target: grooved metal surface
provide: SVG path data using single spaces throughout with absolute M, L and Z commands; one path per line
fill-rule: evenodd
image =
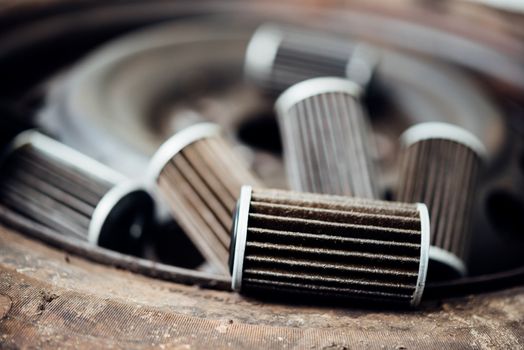
M 353 196 L 367 198 L 377 198 L 376 179 L 371 158 L 373 143 L 365 114 L 357 98 L 346 91 L 334 91 L 320 93 L 295 102 L 288 107 L 279 108 L 277 103 L 278 121 L 280 126 L 284 151 L 284 160 L 291 189 L 298 191 Z M 300 86 L 296 85 L 286 92 Z
M 170 207 L 173 216 L 197 247 L 207 259 L 224 273 L 228 273 L 227 263 L 229 254 L 230 231 L 232 222 L 232 215 L 240 189 L 243 184 L 258 184 L 258 182 L 248 169 L 243 160 L 239 157 L 228 143 L 221 136 L 212 136 L 199 139 L 189 144 L 176 154 L 172 158 L 163 168 L 157 180 L 158 185 Z
M 474 198 L 481 158 L 471 148 L 457 142 L 440 138 L 432 138 L 416 142 L 401 151 L 400 162 L 399 186 L 397 190 L 397 201 L 417 201 L 427 204 L 431 220 L 431 245 L 442 249 L 454 255 L 464 262 L 467 257 L 467 252 L 471 237 L 470 230 L 471 210 Z
M 308 206 L 307 202 L 321 196 L 282 191 L 270 191 L 254 189 L 252 195 L 249 210 L 247 237 L 242 277 L 242 290 L 247 292 L 261 290 L 306 293 L 349 298 L 360 298 L 376 301 L 408 304 L 413 300 L 418 281 L 421 252 L 421 223 L 420 214 L 416 205 L 388 203 L 347 199 L 344 203 L 338 198 L 331 202 L 329 196 L 324 196 L 323 202 Z
M 1 200 L 6 206 L 28 218 L 69 236 L 83 240 L 87 240 L 88 228 L 95 208 L 102 198 L 115 184 L 83 170 L 58 157 L 51 156 L 28 144 L 12 151 L 2 165 L 0 187 Z

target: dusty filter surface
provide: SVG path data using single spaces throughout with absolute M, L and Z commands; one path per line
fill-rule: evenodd
M 231 268 L 233 289 L 245 293 L 278 292 L 364 300 L 371 302 L 405 305 L 418 305 L 424 289 L 429 245 L 429 217 L 424 204 L 409 204 L 274 190 L 254 189 L 244 185 L 240 196 L 233 231 Z
M 477 177 L 485 155 L 484 146 L 474 135 L 459 127 L 443 123 L 422 123 L 409 128 L 401 137 L 402 148 L 400 162 L 399 186 L 397 192 L 397 201 L 417 201 L 425 203 L 428 207 L 431 219 L 430 277 L 438 279 L 452 278 L 466 275 L 467 271 L 465 263 L 468 248 L 471 239 L 470 230 L 471 209 L 476 189 Z
M 237 155 L 232 147 L 221 135 L 221 130 L 216 124 L 202 123 L 187 128 L 167 140 L 156 153 L 151 161 L 149 169 L 149 177 L 154 189 L 167 203 L 175 219 L 207 260 L 219 271 L 227 273 L 228 253 L 233 212 L 242 184 L 259 184 L 258 180 L 251 174 L 243 160 Z
M 35 221 L 66 235 L 126 253 L 137 253 L 143 231 L 151 221 L 153 206 L 152 200 L 145 190 L 138 184 L 98 162 L 36 131 L 30 130 L 20 134 L 14 139 L 3 160 L 0 184 L 1 200 L 2 204 Z
M 311 79 L 297 84 L 288 89 L 280 96 L 275 105 L 284 148 L 284 160 L 291 189 L 297 191 L 339 195 L 357 196 L 363 198 L 377 198 L 375 173 L 371 158 L 374 145 L 368 121 L 359 101 L 361 89 L 349 80 L 338 78 L 324 77 Z
M 344 38 L 308 29 L 272 24 L 264 24 L 257 29 L 250 40 L 246 54 L 245 73 L 248 78 L 264 89 L 278 93 L 301 81 L 316 77 L 330 76 L 339 77 L 347 77 L 365 89 L 370 84 L 379 56 L 377 50 L 366 44 L 353 42 Z

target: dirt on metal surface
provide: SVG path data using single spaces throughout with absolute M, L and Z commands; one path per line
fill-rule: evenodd
M 27 238 L 0 226 L 0 343 L 2 348 L 34 347 L 39 348 L 148 348 L 152 347 L 181 349 L 200 348 L 228 348 L 345 349 L 359 348 L 386 349 L 439 349 L 444 348 L 515 349 L 524 347 L 524 288 L 460 299 L 423 305 L 419 311 L 369 310 L 349 307 L 293 305 L 266 302 L 241 296 L 231 292 L 209 290 L 162 281 L 86 261 Z

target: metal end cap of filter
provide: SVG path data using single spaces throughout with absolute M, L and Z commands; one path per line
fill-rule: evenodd
M 93 213 L 88 231 L 88 241 L 92 244 L 124 253 L 137 255 L 141 248 L 144 235 L 153 223 L 154 207 L 154 202 L 152 198 L 140 182 L 132 181 L 127 181 L 114 187 L 100 200 Z
M 306 80 L 298 83 L 290 87 L 282 93 L 275 103 L 275 109 L 278 115 L 281 116 L 285 115 L 290 108 L 299 102 L 314 96 L 326 93 L 346 93 L 359 99 L 362 94 L 362 90 L 360 86 L 348 79 L 336 77 L 319 77 Z
M 458 126 L 451 124 L 439 122 L 426 122 L 417 124 L 407 129 L 400 137 L 401 142 L 404 147 L 408 147 L 413 144 L 422 140 L 437 139 L 447 140 L 459 143 L 471 149 L 482 159 L 486 159 L 487 153 L 485 146 L 476 136 L 467 130 Z
M 468 274 L 467 268 L 463 260 L 454 254 L 439 247 L 435 246 L 430 246 L 429 255 L 430 260 L 429 273 L 433 279 L 435 275 L 436 276 L 440 276 L 440 279 L 445 280 L 449 280 L 464 277 Z
M 27 145 L 31 144 L 33 139 L 39 137 L 37 136 L 41 134 L 35 129 L 28 129 L 11 136 L 13 137 L 3 146 L 1 150 L 0 163 L 1 164 L 8 158 L 10 154 L 23 147 Z
M 235 210 L 233 219 L 231 240 L 230 247 L 230 258 L 229 262 L 232 279 L 232 289 L 235 291 L 241 291 L 242 282 L 243 264 L 244 260 L 247 237 L 248 221 L 250 205 L 252 190 L 252 186 L 242 186 L 238 202 Z
M 283 39 L 283 31 L 278 25 L 268 23 L 257 28 L 248 44 L 245 56 L 244 72 L 248 78 L 257 81 L 266 81 L 270 77 L 274 61 L 280 44 Z
M 359 43 L 355 45 L 355 49 L 352 55 L 348 60 L 346 68 L 346 77 L 360 86 L 365 89 L 372 84 L 380 61 L 381 53 L 379 49 L 364 43 Z
M 179 152 L 192 143 L 205 138 L 221 134 L 221 128 L 217 124 L 211 123 L 199 123 L 188 127 L 178 132 L 164 142 L 154 154 L 148 166 L 146 173 L 146 177 L 150 190 L 154 191 L 157 179 L 167 163 Z
M 419 212 L 421 225 L 421 242 L 419 268 L 417 281 L 416 286 L 411 302 L 411 306 L 416 306 L 420 303 L 424 290 L 426 282 L 428 267 L 430 244 L 430 222 L 429 213 L 426 205 L 421 203 L 417 203 L 417 207 Z

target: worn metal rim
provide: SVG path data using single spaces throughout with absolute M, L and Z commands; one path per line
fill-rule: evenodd
M 233 255 L 232 275 L 232 289 L 235 291 L 240 291 L 242 286 L 243 265 L 247 240 L 247 235 L 249 211 L 251 199 L 252 190 L 251 186 L 242 186 L 237 208 L 235 213 L 232 240 L 232 247 L 234 247 Z

